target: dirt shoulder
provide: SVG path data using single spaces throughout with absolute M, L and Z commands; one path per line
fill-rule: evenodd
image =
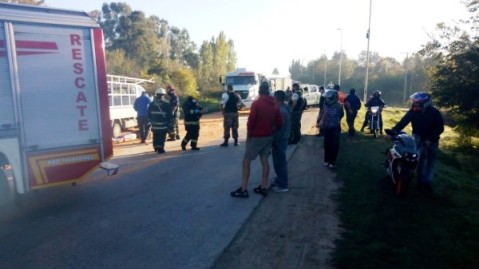
M 311 135 L 304 137 L 288 162 L 290 191 L 286 193 L 271 193 L 263 199 L 230 245 L 216 261 L 214 268 L 330 268 L 329 262 L 331 253 L 334 249 L 334 243 L 340 234 L 340 224 L 336 204 L 332 197 L 341 187 L 341 183 L 335 180 L 335 173 L 322 166 L 323 153 L 322 144 L 322 139 Z

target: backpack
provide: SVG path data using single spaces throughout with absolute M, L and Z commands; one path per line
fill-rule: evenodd
M 340 122 L 342 117 L 342 109 L 340 105 L 336 104 L 331 106 L 325 105 L 324 106 L 322 110 L 322 115 L 319 124 L 320 128 L 327 128 L 336 127 L 340 126 Z

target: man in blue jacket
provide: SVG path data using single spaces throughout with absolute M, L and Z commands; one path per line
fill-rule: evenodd
M 141 141 L 141 143 L 146 143 L 146 140 L 148 136 L 150 128 L 150 122 L 148 116 L 148 107 L 151 101 L 146 91 L 143 91 L 140 97 L 137 98 L 134 103 L 134 108 L 136 112 L 137 110 L 137 121 L 139 129 L 139 134 Z

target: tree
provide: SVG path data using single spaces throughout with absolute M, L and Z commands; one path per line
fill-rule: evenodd
M 442 23 L 438 25 L 439 35 L 425 45 L 423 50 L 420 51 L 421 55 L 428 56 L 436 61 L 436 65 L 429 69 L 431 77 L 429 88 L 437 105 L 446 110 L 449 117 L 452 118 L 459 129 L 462 136 L 461 139 L 467 145 L 471 135 L 477 135 L 479 132 L 479 90 L 479 47 L 479 38 L 477 35 L 477 29 L 479 29 L 479 15 L 477 11 L 479 8 L 479 1 L 475 0 L 466 0 L 465 3 L 469 11 L 474 14 L 468 20 L 464 21 L 462 26 L 468 26 L 469 31 L 465 30 L 461 30 L 461 25 L 457 25 L 450 27 Z

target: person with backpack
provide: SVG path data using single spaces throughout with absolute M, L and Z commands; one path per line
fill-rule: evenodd
M 339 149 L 341 128 L 340 124 L 341 120 L 344 115 L 343 107 L 339 102 L 338 92 L 335 90 L 328 90 L 322 95 L 325 97 L 325 101 L 319 121 L 317 127 L 321 128 L 321 129 L 324 134 L 324 166 L 330 168 L 336 168 L 336 161 Z
M 346 96 L 345 101 L 344 108 L 346 112 L 346 119 L 348 126 L 348 132 L 351 137 L 355 136 L 356 131 L 354 127 L 354 122 L 357 115 L 358 111 L 361 107 L 361 102 L 358 96 L 354 93 L 357 91 L 353 88 L 354 89 L 351 89 L 349 94 Z

